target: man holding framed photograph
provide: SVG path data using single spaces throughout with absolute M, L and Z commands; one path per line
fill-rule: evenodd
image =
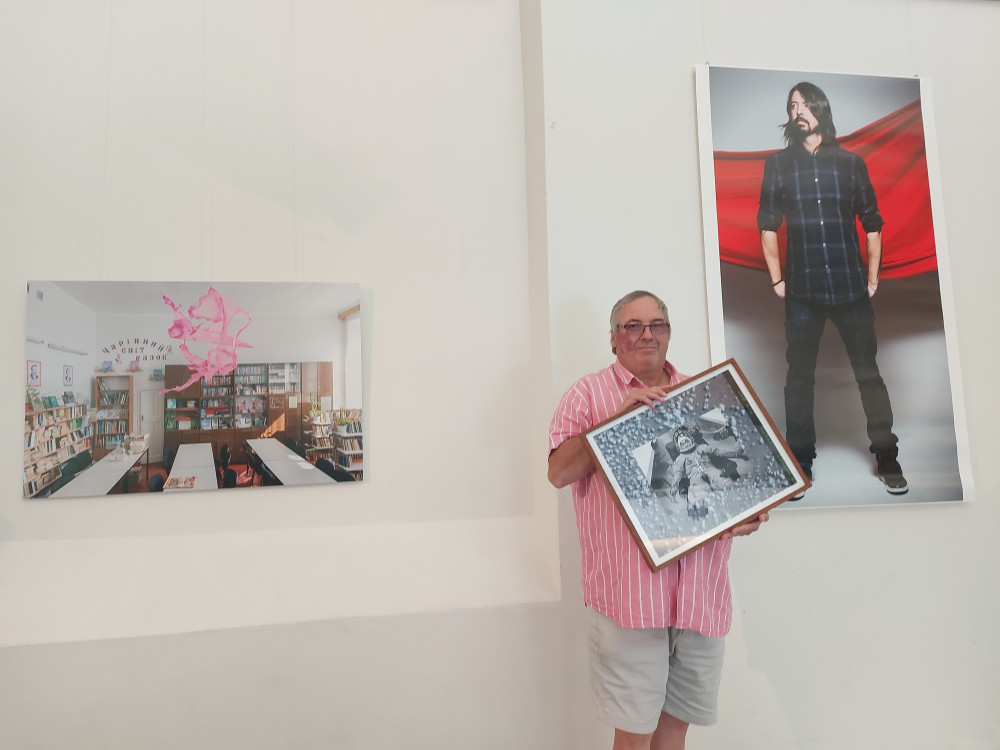
M 653 406 L 666 398 L 667 390 L 687 379 L 666 358 L 671 330 L 666 304 L 647 291 L 634 291 L 616 302 L 611 313 L 611 347 L 616 359 L 609 367 L 579 379 L 561 399 L 550 426 L 548 478 L 555 487 L 572 486 L 582 557 L 582 591 L 591 616 L 591 683 L 600 718 L 615 726 L 613 750 L 640 749 L 681 750 L 690 724 L 715 724 L 725 638 L 731 625 L 732 609 L 728 572 L 728 560 L 733 536 L 749 535 L 768 519 L 766 512 L 656 572 L 651 569 L 624 521 L 600 472 L 596 470 L 583 436 L 589 429 L 640 404 Z

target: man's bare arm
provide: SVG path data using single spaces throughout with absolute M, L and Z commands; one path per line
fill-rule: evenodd
M 774 292 L 780 298 L 785 298 L 786 284 L 782 277 L 777 232 L 770 230 L 762 230 L 760 234 L 762 251 Z
M 585 446 L 583 436 L 578 435 L 567 439 L 560 446 L 550 453 L 548 460 L 548 478 L 551 484 L 558 488 L 564 487 L 582 478 L 594 469 L 591 457 Z
M 878 286 L 882 257 L 882 236 L 880 231 L 878 232 L 869 232 L 866 237 L 867 247 L 868 267 L 867 271 L 868 291 L 870 297 L 874 295 Z

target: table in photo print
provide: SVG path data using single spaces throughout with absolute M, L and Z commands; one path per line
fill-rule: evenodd
M 248 449 L 257 455 L 265 465 L 283 485 L 334 484 L 334 480 L 330 477 L 276 439 L 271 438 L 245 440 Z
M 170 473 L 164 485 L 164 492 L 214 490 L 218 490 L 218 476 L 211 443 L 180 444 L 172 464 Z M 186 478 L 194 478 L 194 485 L 190 487 L 184 486 L 170 487 L 171 480 L 181 480 Z
M 123 487 L 123 492 L 128 493 L 128 475 L 132 468 L 145 456 L 146 477 L 148 481 L 149 451 L 148 441 L 138 445 L 143 449 L 135 452 L 127 451 L 120 446 L 78 474 L 69 482 L 50 496 L 54 497 L 79 497 L 103 495 L 108 494 L 121 480 Z

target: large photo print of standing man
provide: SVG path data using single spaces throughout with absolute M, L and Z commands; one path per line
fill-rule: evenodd
M 814 484 L 792 507 L 960 501 L 968 494 L 958 467 L 964 458 L 964 420 L 957 416 L 951 383 L 958 380 L 957 361 L 945 336 L 950 311 L 944 254 L 935 233 L 927 164 L 921 83 L 918 79 L 712 67 L 699 72 L 699 102 L 713 360 L 735 357 L 782 430 L 791 450 Z

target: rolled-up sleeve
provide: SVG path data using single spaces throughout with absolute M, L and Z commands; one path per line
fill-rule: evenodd
M 585 389 L 579 380 L 562 398 L 551 421 L 549 429 L 549 449 L 550 453 L 556 449 L 566 440 L 581 434 L 592 426 L 590 405 L 585 395 Z
M 871 182 L 867 168 L 863 160 L 859 158 L 855 158 L 854 180 L 855 184 L 855 212 L 859 219 L 863 229 L 867 233 L 880 232 L 884 225 L 884 221 L 879 212 L 874 188 Z
M 758 229 L 762 231 L 777 231 L 783 221 L 784 213 L 780 200 L 778 172 L 773 155 L 765 161 L 757 219 Z

